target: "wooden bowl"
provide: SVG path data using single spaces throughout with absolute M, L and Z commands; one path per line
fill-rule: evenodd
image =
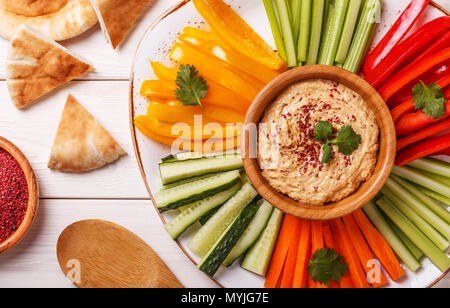
M 326 204 L 322 206 L 313 206 L 296 201 L 274 189 L 264 178 L 255 155 L 247 155 L 257 143 L 256 137 L 246 131 L 242 145 L 243 161 L 246 172 L 254 186 L 263 198 L 284 212 L 301 218 L 315 220 L 328 220 L 348 215 L 368 203 L 381 190 L 392 170 L 396 153 L 396 134 L 394 124 L 388 108 L 382 98 L 373 87 L 357 75 L 337 67 L 318 65 L 312 65 L 291 70 L 281 75 L 266 86 L 254 100 L 247 113 L 244 125 L 253 125 L 259 123 L 267 106 L 285 89 L 291 85 L 304 80 L 317 79 L 330 80 L 344 85 L 360 94 L 374 112 L 380 129 L 379 144 L 379 149 L 376 167 L 371 177 L 359 187 L 357 191 L 340 201 Z
M 36 178 L 33 169 L 25 156 L 16 146 L 4 138 L 0 136 L 0 149 L 4 150 L 13 156 L 19 164 L 23 171 L 27 180 L 28 192 L 29 197 L 27 210 L 24 218 L 18 229 L 9 238 L 2 242 L 0 242 L 0 254 L 8 250 L 20 242 L 29 230 L 33 222 L 39 202 L 39 192 Z

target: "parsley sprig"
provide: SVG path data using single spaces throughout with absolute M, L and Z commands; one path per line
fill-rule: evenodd
M 320 283 L 325 285 L 329 285 L 331 281 L 340 282 L 341 278 L 345 276 L 349 272 L 348 265 L 344 260 L 344 257 L 340 256 L 335 249 L 325 248 L 318 250 L 313 254 L 312 258 L 309 262 L 307 269 L 312 281 Z
M 414 87 L 412 92 L 414 105 L 416 110 L 421 109 L 428 117 L 432 117 L 436 119 L 440 118 L 446 114 L 445 107 L 445 100 L 443 91 L 441 87 L 435 83 L 427 85 L 422 81 Z
M 323 150 L 322 163 L 325 164 L 331 161 L 332 155 L 332 144 L 338 145 L 338 151 L 346 155 L 351 155 L 355 151 L 356 151 L 361 143 L 361 136 L 356 133 L 350 125 L 339 128 L 336 139 L 329 139 L 333 134 L 333 127 L 332 123 L 323 121 L 319 121 L 316 125 L 314 133 L 315 140 L 324 142 L 323 146 Z
M 206 96 L 209 89 L 209 87 L 206 81 L 199 73 L 195 66 L 187 65 L 181 65 L 177 75 L 176 82 L 178 87 L 175 92 L 177 99 L 181 101 L 183 106 L 194 106 L 198 105 L 202 106 L 201 100 Z

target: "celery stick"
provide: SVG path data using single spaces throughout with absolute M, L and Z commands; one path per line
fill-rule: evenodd
M 318 61 L 321 64 L 325 51 L 325 43 L 327 39 L 331 34 L 329 34 L 331 30 L 332 22 L 333 17 L 335 8 L 335 0 L 332 0 L 327 3 L 325 7 L 324 14 L 322 32 L 322 36 L 320 46 Z
M 419 185 L 413 183 L 417 188 L 419 190 L 430 197 L 435 199 L 443 203 L 448 206 L 450 206 L 450 198 L 444 196 L 429 189 Z
M 361 0 L 350 0 L 348 7 L 342 32 L 337 51 L 335 61 L 343 64 L 346 60 L 355 29 L 361 5 Z
M 312 11 L 311 32 L 308 55 L 307 64 L 310 65 L 316 64 L 317 62 L 321 39 L 322 25 L 324 10 L 324 0 L 313 0 Z
M 263 1 L 269 21 L 269 22 L 278 52 L 280 56 L 285 62 L 287 61 L 286 54 L 286 50 L 284 44 L 283 37 L 282 37 L 280 28 L 272 0 L 263 0 Z
M 297 58 L 299 62 L 306 62 L 308 57 L 309 44 L 310 38 L 311 22 L 312 0 L 301 0 L 301 13 L 299 35 L 298 39 L 297 52 L 298 53 Z
M 426 157 L 428 158 L 422 158 L 415 161 L 407 165 L 418 169 L 419 169 L 423 170 L 440 175 L 445 177 L 450 178 L 450 164 L 446 162 L 431 158 Z
M 442 206 L 436 202 L 426 194 L 421 191 L 421 186 L 411 183 L 401 178 L 391 174 L 391 178 L 404 187 L 418 199 L 423 202 L 423 203 L 443 220 L 448 224 L 450 224 L 450 213 Z
M 392 173 L 424 187 L 428 188 L 438 193 L 450 198 L 450 187 L 440 182 L 426 176 L 421 173 L 414 170 L 408 167 L 404 167 L 394 166 Z
M 411 168 L 411 169 L 421 173 L 426 176 L 449 186 L 450 186 L 450 178 L 434 173 L 419 169 L 415 168 Z
M 301 14 L 302 10 L 301 9 L 302 1 L 300 0 L 291 0 L 291 6 L 290 6 L 292 14 L 292 20 L 293 36 L 296 44 L 299 35 L 301 23 Z
M 376 23 L 377 22 L 376 18 L 379 14 L 381 6 L 380 0 L 367 0 L 355 34 L 352 41 L 348 54 L 347 58 L 344 64 L 344 69 L 348 70 L 355 73 L 359 72 L 363 59 L 369 48 L 370 42 L 373 37 L 374 32 Z
M 293 67 L 297 66 L 297 59 L 296 52 L 293 35 L 292 30 L 291 22 L 289 14 L 289 9 L 287 4 L 287 0 L 275 0 L 276 6 L 277 6 L 278 14 L 283 35 L 284 39 L 285 49 L 286 51 L 287 63 L 289 67 Z
M 385 198 L 387 199 L 401 212 L 417 227 L 442 251 L 445 251 L 449 246 L 449 242 L 438 232 L 419 215 L 407 205 L 392 191 L 385 187 L 381 190 Z
M 428 239 L 405 215 L 394 206 L 392 204 L 388 199 L 383 198 L 379 200 L 378 199 L 377 204 L 381 209 L 396 225 L 411 240 L 431 261 L 435 265 L 444 273 L 450 266 L 450 260 L 447 255 L 447 254 L 443 252 Z
M 417 271 L 421 266 L 421 265 L 415 257 L 399 238 L 386 221 L 382 214 L 375 205 L 372 200 L 362 208 L 363 210 L 378 230 L 383 236 L 395 252 L 400 259 L 404 262 L 409 269 L 413 272 Z
M 422 256 L 423 258 L 423 252 L 418 249 L 416 245 L 413 243 L 411 241 L 390 219 L 389 218 L 386 219 L 390 226 L 397 235 L 405 245 L 418 261 L 419 261 Z
M 325 40 L 321 56 L 320 63 L 326 65 L 333 65 L 335 60 L 337 50 L 341 36 L 343 27 L 349 2 L 349 0 L 335 0 L 334 10 L 329 13 L 330 25 L 325 36 Z

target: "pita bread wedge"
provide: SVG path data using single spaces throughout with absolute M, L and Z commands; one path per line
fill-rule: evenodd
M 90 0 L 96 12 L 102 28 L 108 41 L 115 50 L 117 47 L 124 38 L 142 12 L 151 1 L 152 0 Z
M 97 23 L 98 20 L 89 0 L 0 0 L 0 36 L 10 40 L 21 24 L 25 23 L 53 39 L 58 41 L 68 39 L 77 36 L 86 31 Z
M 113 162 L 126 153 L 109 133 L 103 127 L 74 97 L 69 95 L 65 106 L 52 149 L 51 156 L 48 166 L 51 169 L 68 172 L 83 172 L 96 169 Z
M 10 48 L 6 63 L 7 83 L 10 95 L 16 107 L 23 108 L 38 98 L 59 86 L 66 83 L 75 78 L 80 76 L 86 72 L 93 69 L 91 65 L 62 46 L 31 28 L 26 25 L 22 25 L 14 36 L 10 43 Z

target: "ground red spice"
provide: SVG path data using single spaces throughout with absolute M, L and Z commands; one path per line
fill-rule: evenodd
M 28 187 L 25 175 L 18 162 L 7 152 L 1 149 L 0 150 L 0 243 L 3 242 L 7 239 L 18 229 L 24 218 L 26 213 L 29 196 L 28 195 Z

